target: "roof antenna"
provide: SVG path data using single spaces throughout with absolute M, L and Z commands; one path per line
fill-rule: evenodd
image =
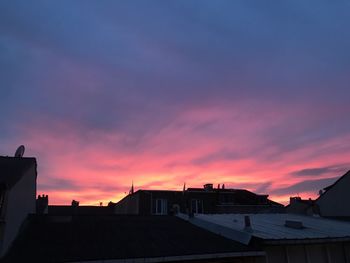
M 15 153 L 14 157 L 19 157 L 19 158 L 23 157 L 25 150 L 25 149 L 24 145 L 20 145 L 17 149 Z
M 133 194 L 134 192 L 134 187 L 133 182 L 132 180 L 132 185 L 130 190 L 129 193 L 129 194 Z

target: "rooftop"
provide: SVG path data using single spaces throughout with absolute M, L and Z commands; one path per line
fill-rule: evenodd
M 337 184 L 346 177 L 349 176 L 350 176 L 350 170 L 348 171 L 334 182 L 334 183 L 322 189 L 325 190 L 325 193 L 335 186 Z M 323 196 L 322 194 L 319 198 Z
M 49 205 L 48 208 L 48 213 L 51 215 L 109 215 L 114 213 L 113 207 L 107 206 L 81 206 L 61 205 Z
M 350 238 L 350 223 L 333 220 L 317 217 L 292 214 L 282 214 L 248 214 L 251 222 L 251 231 L 244 228 L 245 224 L 245 215 L 239 214 L 199 214 L 195 216 L 193 223 L 212 231 L 216 229 L 219 230 L 214 232 L 222 231 L 231 232 L 233 239 L 244 243 L 248 244 L 252 236 L 266 240 L 292 240 L 315 239 Z M 287 221 L 300 227 L 286 226 Z
M 173 216 L 132 216 L 128 215 L 80 216 L 36 216 L 31 217 L 25 229 L 15 242 L 6 258 L 7 262 L 36 262 L 40 261 L 51 262 L 90 260 L 117 259 L 153 258 L 224 253 L 233 253 L 244 254 L 255 253 L 252 248 L 202 229 Z
M 264 202 L 268 205 L 284 207 L 284 205 L 268 199 L 268 195 L 263 195 L 254 193 L 250 191 L 244 189 L 216 188 L 207 189 L 203 188 L 186 188 L 185 192 L 181 191 L 171 190 L 146 190 L 140 189 L 133 193 L 136 194 L 143 192 L 166 193 L 171 193 L 176 195 L 189 194 L 191 193 L 207 195 L 213 195 L 221 194 L 234 196 L 234 201 L 237 205 L 241 204 L 245 205 L 250 204 L 255 205 L 253 204 Z M 128 198 L 129 196 L 123 197 Z

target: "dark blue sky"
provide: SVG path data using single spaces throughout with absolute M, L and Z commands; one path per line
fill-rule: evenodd
M 37 156 L 39 164 L 39 191 L 49 193 L 54 202 L 65 202 L 75 198 L 87 203 L 121 198 L 133 179 L 139 187 L 158 188 L 181 188 L 184 181 L 193 186 L 202 184 L 208 181 L 265 192 L 280 200 L 299 193 L 310 196 L 349 168 L 350 146 L 349 98 L 350 54 L 350 1 L 340 1 L 117 1 L 4 1 L 0 2 L 0 75 L 1 85 L 0 108 L 0 154 L 11 156 L 18 144 L 25 144 L 29 155 Z

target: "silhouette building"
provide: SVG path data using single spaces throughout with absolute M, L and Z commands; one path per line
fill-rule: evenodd
M 333 184 L 329 186 L 324 188 L 324 191 L 318 198 L 315 202 L 319 209 L 320 215 L 326 217 L 332 217 L 346 219 L 350 219 L 350 171 L 349 171 L 342 176 Z
M 262 195 L 256 194 L 247 190 L 239 189 L 214 188 L 212 184 L 207 184 L 202 188 L 188 188 L 181 191 L 157 190 L 139 190 L 126 196 L 115 205 L 115 212 L 121 214 L 129 214 L 150 215 L 148 214 L 160 215 L 175 214 L 179 212 L 195 214 L 198 213 L 257 213 L 280 212 L 284 212 L 284 207 L 283 205 L 268 199 L 268 195 Z
M 202 188 L 185 188 L 181 191 L 151 190 L 131 190 L 127 196 L 117 203 L 111 203 L 107 206 L 82 206 L 74 199 L 71 205 L 49 205 L 49 197 L 45 195 L 36 196 L 37 163 L 35 158 L 11 157 L 0 157 L 0 216 L 0 249 L 2 262 L 108 262 L 112 263 L 131 262 L 149 262 L 256 263 L 350 263 L 350 223 L 323 218 L 314 213 L 320 209 L 322 215 L 347 216 L 348 203 L 343 200 L 348 197 L 349 172 L 331 186 L 325 188 L 325 193 L 316 200 L 291 199 L 294 211 L 304 213 L 310 216 L 286 213 L 284 206 L 269 199 L 267 195 L 261 195 L 242 189 L 228 189 L 223 186 L 214 188 L 212 184 L 207 184 Z
M 290 197 L 290 204 L 286 206 L 286 211 L 289 213 L 301 214 L 310 215 L 317 215 L 330 218 L 346 220 L 350 220 L 350 203 L 347 201 L 350 200 L 350 171 L 348 171 L 335 182 L 331 185 L 326 187 L 318 193 L 320 193 L 319 197 L 315 200 L 309 199 L 305 200 L 298 197 Z
M 10 247 L 20 228 L 25 221 L 28 215 L 36 212 L 36 192 L 37 166 L 35 158 L 17 157 L 0 157 L 0 256 L 4 255 L 9 247 Z

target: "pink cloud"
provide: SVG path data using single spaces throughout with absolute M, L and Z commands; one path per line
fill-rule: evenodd
M 275 190 L 299 183 L 307 178 L 292 176 L 291 172 L 311 167 L 322 167 L 346 162 L 349 158 L 348 149 L 343 142 L 350 139 L 348 135 L 310 143 L 285 151 L 278 149 L 280 145 L 268 144 L 270 140 L 264 137 L 271 126 L 284 124 L 284 117 L 290 113 L 273 111 L 261 112 L 261 119 L 253 117 L 255 112 L 248 112 L 245 117 L 245 109 L 238 106 L 233 108 L 195 109 L 180 114 L 155 134 L 144 137 L 139 143 L 137 150 L 131 150 L 123 143 L 134 136 L 113 130 L 109 131 L 88 130 L 76 123 L 52 121 L 46 118 L 38 118 L 37 123 L 23 126 L 21 139 L 26 145 L 28 150 L 27 154 L 37 156 L 39 165 L 38 172 L 39 193 L 50 194 L 50 204 L 68 203 L 74 198 L 84 204 L 96 204 L 100 202 L 117 201 L 125 195 L 133 180 L 136 189 L 142 188 L 161 189 L 181 189 L 184 181 L 188 187 L 198 187 L 208 182 L 216 183 L 225 183 L 226 187 L 246 188 L 253 191 L 260 189 L 278 201 L 286 202 L 290 195 L 302 195 L 316 197 L 318 189 L 297 193 L 293 192 L 273 194 Z M 325 178 L 330 174 L 324 174 L 316 178 Z

